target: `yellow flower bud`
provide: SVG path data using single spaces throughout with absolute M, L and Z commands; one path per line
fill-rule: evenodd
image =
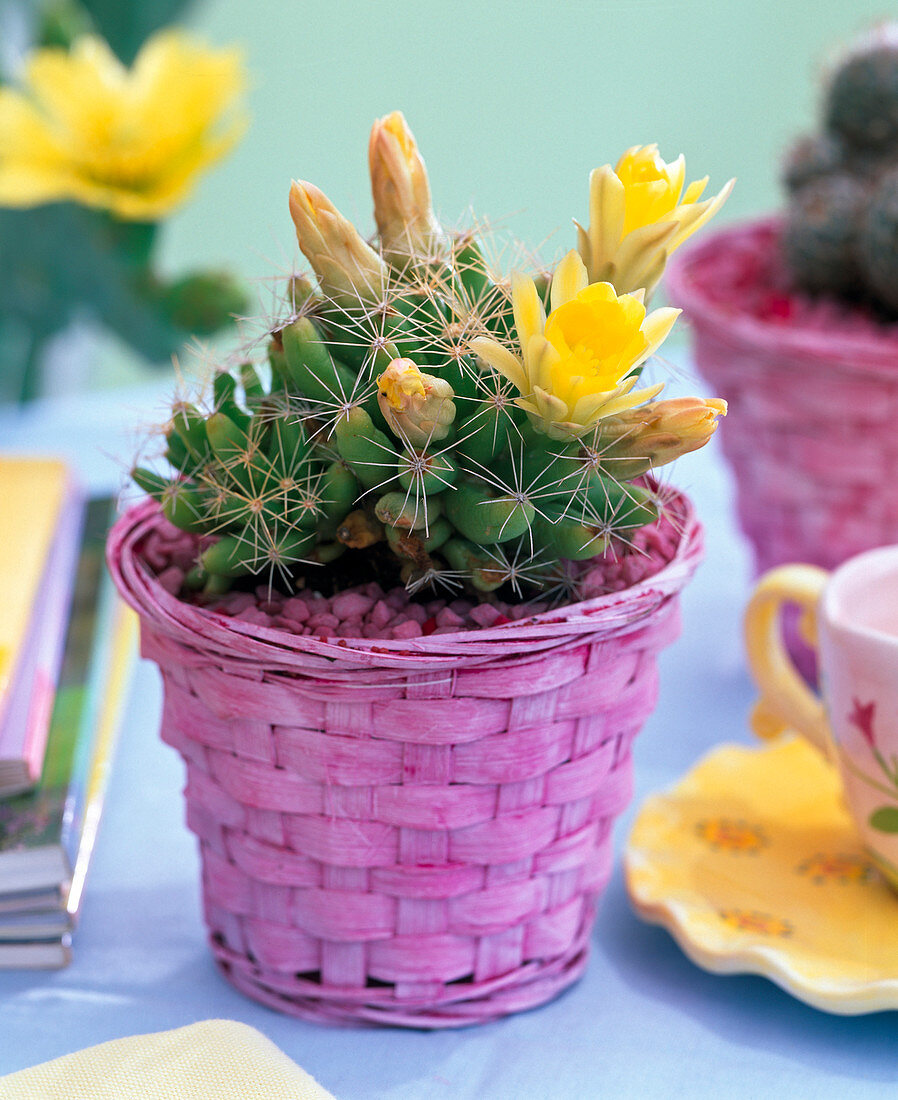
M 392 361 L 377 380 L 379 406 L 392 431 L 411 447 L 422 448 L 446 438 L 456 415 L 456 407 L 453 400 L 454 392 L 450 384 L 443 379 L 421 372 L 411 359 L 398 358 Z
M 629 478 L 666 464 L 705 445 L 716 430 L 718 418 L 726 415 L 727 405 L 725 400 L 685 397 L 649 403 L 609 418 L 601 423 L 596 447 L 603 460 L 607 460 L 609 471 L 617 476 Z
M 374 250 L 366 243 L 353 225 L 343 216 L 317 187 L 303 181 L 294 181 L 291 186 L 289 204 L 300 248 L 318 277 L 322 290 L 346 308 L 380 301 L 384 293 L 387 266 Z
M 401 112 L 396 111 L 374 123 L 369 140 L 369 164 L 376 222 L 384 255 L 399 266 L 407 264 L 410 258 L 426 259 L 433 254 L 441 239 L 441 230 L 433 211 L 427 171 L 413 136 Z

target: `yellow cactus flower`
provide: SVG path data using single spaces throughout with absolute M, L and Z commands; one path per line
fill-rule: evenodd
M 535 427 L 554 439 L 579 438 L 601 420 L 652 399 L 663 387 L 663 383 L 636 391 L 636 369 L 651 356 L 666 337 L 680 311 L 665 307 L 646 314 L 642 292 L 618 295 L 610 282 L 589 284 L 585 265 L 574 250 L 559 263 L 551 284 L 551 311 L 547 317 L 533 280 L 523 275 L 514 276 L 512 292 L 515 321 L 521 352 L 520 358 L 492 338 L 478 337 L 471 341 L 471 350 L 507 378 L 521 391 L 516 403 L 528 413 Z
M 660 155 L 657 145 L 635 146 L 625 152 L 613 170 L 609 164 L 594 170 L 590 176 L 589 223 L 585 229 L 577 223 L 578 249 L 587 269 L 590 282 L 609 281 L 619 293 L 629 293 L 641 288 L 650 296 L 661 277 L 668 258 L 688 237 L 713 217 L 729 196 L 735 181 L 731 180 L 712 198 L 699 201 L 708 181 L 708 177 L 689 183 L 684 192 L 685 162 L 682 154 L 673 163 L 666 163 Z
M 456 415 L 453 389 L 446 380 L 420 371 L 412 359 L 396 358 L 377 379 L 379 406 L 392 431 L 401 439 L 413 447 L 423 447 L 446 438 Z
M 123 66 L 100 37 L 85 36 L 76 40 L 70 52 L 55 48 L 36 50 L 26 65 L 23 90 L 0 88 L 0 206 L 27 207 L 65 200 L 105 210 L 123 219 L 153 221 L 169 213 L 188 196 L 198 176 L 232 147 L 245 126 L 234 106 L 243 86 L 242 64 L 237 50 L 212 50 L 176 31 L 163 31 L 147 41 L 130 70 Z
M 325 293 L 347 308 L 379 301 L 384 293 L 387 270 L 383 260 L 363 239 L 353 224 L 341 214 L 320 189 L 304 181 L 292 181 L 289 199 L 289 206 L 299 246 L 313 268 Z
M 374 123 L 369 139 L 369 166 L 376 222 L 384 255 L 399 266 L 407 264 L 410 257 L 429 257 L 441 241 L 442 231 L 433 211 L 430 188 L 426 167 L 402 112 L 396 111 Z

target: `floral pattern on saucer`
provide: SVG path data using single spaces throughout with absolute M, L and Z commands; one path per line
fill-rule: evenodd
M 866 854 L 843 805 L 835 772 L 802 738 L 786 735 L 757 748 L 723 744 L 706 756 L 671 791 L 649 797 L 641 808 L 624 854 L 627 883 L 633 907 L 645 920 L 665 926 L 692 961 L 716 973 L 755 973 L 767 977 L 799 999 L 824 1011 L 849 1015 L 898 1008 L 898 900 Z

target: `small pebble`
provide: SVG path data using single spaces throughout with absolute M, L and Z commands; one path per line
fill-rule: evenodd
M 469 616 L 474 622 L 483 627 L 488 627 L 493 625 L 500 616 L 500 611 L 493 605 L 484 603 L 473 607 L 470 612 Z
M 306 601 L 299 597 L 293 597 L 284 602 L 281 613 L 284 617 L 291 620 L 296 623 L 300 623 L 305 622 L 308 618 L 310 613 L 308 605 Z
M 260 626 L 268 627 L 272 625 L 271 621 L 267 615 L 255 607 L 246 607 L 233 617 L 245 622 L 251 623 Z
M 363 618 L 372 608 L 374 601 L 370 598 L 358 592 L 346 592 L 335 596 L 331 603 L 332 613 L 342 620 Z
M 436 613 L 437 630 L 448 627 L 455 629 L 464 624 L 464 619 L 448 607 L 444 607 Z
M 177 566 L 173 565 L 165 569 L 158 575 L 157 579 L 160 585 L 168 592 L 172 595 L 177 595 L 182 586 L 184 578 L 184 573 Z
M 352 638 L 358 638 L 363 636 L 362 631 L 362 625 L 359 620 L 343 621 L 336 628 L 336 634 L 341 637 Z
M 324 611 L 317 612 L 310 617 L 307 622 L 308 627 L 315 631 L 325 628 L 334 628 L 339 625 L 340 620 L 336 615 Z
M 277 628 L 296 634 L 302 633 L 302 625 L 294 620 L 283 615 L 279 615 L 273 619 L 272 625 Z
M 423 605 L 415 603 L 409 603 L 401 608 L 402 616 L 415 621 L 422 625 L 429 617 L 426 609 Z
M 243 611 L 256 605 L 256 598 L 252 593 L 246 592 L 233 592 L 228 594 L 216 603 L 216 610 L 220 610 L 233 616 L 238 614 Z
M 379 600 L 374 606 L 370 614 L 369 619 L 370 623 L 378 627 L 385 626 L 393 616 L 393 610 L 385 601 Z
M 422 632 L 421 624 L 415 620 L 408 619 L 391 628 L 391 637 L 394 639 L 408 639 L 421 636 Z

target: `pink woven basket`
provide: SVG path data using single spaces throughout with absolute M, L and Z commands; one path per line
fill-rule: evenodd
M 670 503 L 682 533 L 674 557 L 659 573 L 631 589 L 497 627 L 397 641 L 308 638 L 248 624 L 184 604 L 160 587 L 139 551 L 160 518 L 155 504 L 139 505 L 121 518 L 109 536 L 108 558 L 117 586 L 142 619 L 142 653 L 158 662 L 164 680 L 163 736 L 187 761 L 187 822 L 200 840 L 206 922 L 217 965 L 238 989 L 273 1008 L 325 1023 L 378 1023 L 433 1028 L 471 1024 L 541 1004 L 575 981 L 585 968 L 596 902 L 612 870 L 612 823 L 631 795 L 631 742 L 657 699 L 656 653 L 678 633 L 677 595 L 701 557 L 701 530 L 686 499 L 675 493 Z
M 752 545 L 758 573 L 784 562 L 804 561 L 831 568 L 858 552 L 898 540 L 898 433 L 894 430 L 898 404 L 898 326 L 885 326 L 830 301 L 790 298 L 778 254 L 779 222 L 769 219 L 721 231 L 674 258 L 666 277 L 670 301 L 683 308 L 693 332 L 696 367 L 730 405 L 721 444 L 735 474 L 739 520 Z M 766 293 L 772 304 L 769 318 L 760 317 L 748 307 Z

